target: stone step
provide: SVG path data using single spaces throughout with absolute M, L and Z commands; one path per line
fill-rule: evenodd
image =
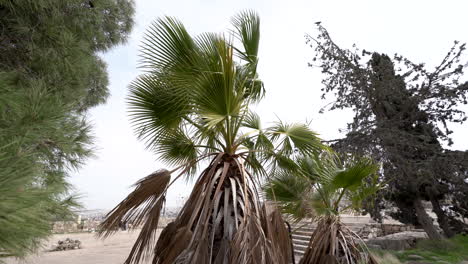
M 298 230 L 298 231 L 291 233 L 294 235 L 306 236 L 310 237 L 313 233 L 313 232 Z
M 296 244 L 294 244 L 294 250 L 306 251 L 305 250 L 307 249 L 308 245 Z
M 292 234 L 292 238 L 293 240 L 304 241 L 309 241 L 311 237 L 312 236 L 306 235 Z
M 306 246 L 310 243 L 309 242 L 308 240 L 302 240 L 294 239 L 293 237 L 292 243 L 293 241 L 293 245 L 302 245 Z
M 316 224 L 315 223 L 313 224 L 307 223 L 309 224 L 295 224 L 291 226 L 292 230 L 301 229 L 313 230 L 316 228 Z M 350 228 L 351 227 L 363 227 L 369 223 L 350 222 L 348 223 L 342 223 L 346 226 Z
M 313 226 L 307 225 L 309 226 L 292 226 L 292 232 L 294 232 L 294 231 L 303 229 L 308 230 L 313 230 L 317 227 Z
M 295 259 L 297 263 L 302 257 L 305 253 L 306 252 L 298 249 L 294 249 Z

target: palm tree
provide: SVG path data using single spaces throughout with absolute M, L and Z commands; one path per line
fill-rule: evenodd
M 304 255 L 300 262 L 302 264 L 338 263 L 376 263 L 363 242 L 358 235 L 346 227 L 340 220 L 340 214 L 349 211 L 359 211 L 364 200 L 372 195 L 380 188 L 377 179 L 378 166 L 368 159 L 345 158 L 343 162 L 337 155 L 330 152 L 325 152 L 318 155 L 298 157 L 296 161 L 297 167 L 292 174 L 290 171 L 281 171 L 274 174 L 273 179 L 264 186 L 265 193 L 269 199 L 277 201 L 282 212 L 288 215 L 298 222 L 304 219 L 310 218 L 317 224 Z
M 289 239 L 280 215 L 270 211 L 262 205 L 257 188 L 263 182 L 268 172 L 282 169 L 292 162 L 290 156 L 296 152 L 305 155 L 317 154 L 323 147 L 315 133 L 304 124 L 289 124 L 279 121 L 269 128 L 262 130 L 259 117 L 248 108 L 264 96 L 264 87 L 257 74 L 260 22 L 258 15 L 248 10 L 232 18 L 233 29 L 227 34 L 206 33 L 192 37 L 177 19 L 169 17 L 160 18 L 154 22 L 146 34 L 141 51 L 141 67 L 146 71 L 131 84 L 129 100 L 130 112 L 138 137 L 165 162 L 175 169 L 158 171 L 137 182 L 135 190 L 108 214 L 101 226 L 100 234 L 105 237 L 113 233 L 121 221 L 130 223 L 134 226 L 142 226 L 141 232 L 125 264 L 136 263 L 151 258 L 153 263 L 289 263 Z M 175 220 L 166 227 L 156 240 L 157 225 L 167 191 L 174 181 L 183 178 L 193 178 L 203 163 L 206 167 L 197 178 L 191 194 Z

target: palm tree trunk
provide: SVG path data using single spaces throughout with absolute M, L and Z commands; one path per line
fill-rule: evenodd
M 417 218 L 419 223 L 427 234 L 430 239 L 436 240 L 440 240 L 443 238 L 442 237 L 436 229 L 431 218 L 427 213 L 424 207 L 423 206 L 421 199 L 418 197 L 413 201 L 413 205 L 416 211 Z
M 169 231 L 161 233 L 156 248 L 153 264 L 183 264 L 187 263 L 219 264 L 240 263 L 251 264 L 255 263 L 262 264 L 276 263 L 281 264 L 289 264 L 289 251 L 277 250 L 283 248 L 283 243 L 288 243 L 277 234 L 287 234 L 286 226 L 276 218 L 274 222 L 268 219 L 266 209 L 261 204 L 253 181 L 242 165 L 236 158 L 224 153 L 220 153 L 203 172 L 196 183 L 189 198 L 171 227 L 166 227 Z M 186 235 L 177 237 L 177 234 L 182 232 Z M 184 238 L 185 242 L 180 237 Z
M 342 224 L 338 216 L 325 216 L 317 223 L 317 227 L 312 234 L 309 244 L 302 258 L 299 263 L 302 264 L 345 264 L 352 263 L 377 264 L 376 260 L 370 255 L 365 246 L 362 246 L 363 242 L 361 238 Z

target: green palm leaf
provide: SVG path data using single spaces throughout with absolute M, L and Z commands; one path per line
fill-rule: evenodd
M 369 175 L 373 175 L 377 172 L 379 168 L 377 165 L 366 159 L 361 159 L 356 162 L 347 166 L 347 168 L 340 171 L 336 174 L 332 181 L 333 186 L 338 189 L 339 188 L 343 188 L 348 189 L 351 191 L 356 191 L 363 183 L 364 178 L 369 177 Z
M 196 47 L 194 41 L 187 31 L 182 23 L 176 19 L 171 17 L 164 17 L 158 19 L 151 25 L 144 38 L 141 48 L 141 67 L 146 70 L 152 72 L 185 72 L 190 73 L 194 70 L 193 66 L 193 54 Z
M 180 89 L 175 89 L 168 84 L 166 80 L 155 74 L 151 75 L 148 74 L 139 76 L 134 82 L 129 85 L 130 93 L 128 99 L 130 116 L 140 139 L 146 140 L 148 146 L 154 146 L 155 140 L 160 134 L 164 134 L 167 130 L 171 131 L 179 126 L 183 119 L 190 110 L 190 104 L 184 91 Z
M 256 65 L 257 61 L 257 56 L 259 48 L 260 32 L 260 20 L 258 16 L 255 12 L 251 11 L 244 11 L 239 14 L 232 19 L 232 24 L 234 25 L 235 29 L 236 36 L 240 41 L 243 45 L 243 50 L 236 50 L 239 52 L 239 56 L 244 60 L 252 64 Z
M 339 214 L 339 208 L 359 210 L 360 203 L 375 193 L 381 187 L 378 183 L 376 174 L 379 168 L 379 166 L 368 159 L 362 158 L 350 158 L 344 162 L 340 161 L 336 154 L 328 152 L 323 153 L 307 157 L 301 156 L 294 160 L 296 165 L 287 165 L 291 170 L 280 173 L 279 179 L 276 172 L 273 180 L 274 184 L 267 185 L 264 189 L 267 194 L 275 192 L 284 193 L 280 183 L 291 182 L 299 182 L 305 186 L 313 186 L 307 189 L 290 188 L 295 191 L 294 196 L 290 194 L 290 198 L 278 196 L 277 201 L 288 208 L 293 201 L 294 197 L 308 197 L 310 206 L 310 215 L 315 214 L 319 215 L 326 214 Z M 341 207 L 342 198 L 347 198 L 349 205 Z M 303 203 L 303 198 L 297 199 L 296 203 Z M 284 210 L 285 213 L 291 214 L 290 210 Z M 305 189 L 308 193 L 302 193 Z
M 291 177 L 291 174 L 284 172 L 279 172 L 274 175 L 270 181 L 265 184 L 264 188 L 267 199 L 274 201 L 280 201 L 280 207 L 283 213 L 289 215 L 297 222 L 308 217 L 312 217 L 311 199 L 310 195 L 312 186 L 310 184 L 304 177 Z
M 292 123 L 294 124 L 289 124 L 279 121 L 272 127 L 267 130 L 271 135 L 271 141 L 281 140 L 281 146 L 280 151 L 286 154 L 291 154 L 295 150 L 304 155 L 310 155 L 315 154 L 320 152 L 326 148 L 321 142 L 316 133 L 310 130 L 310 128 L 304 124 Z

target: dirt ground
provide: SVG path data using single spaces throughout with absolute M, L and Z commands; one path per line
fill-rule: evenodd
M 45 248 L 48 249 L 59 240 L 65 240 L 66 238 L 77 239 L 82 242 L 82 249 L 64 251 L 48 252 L 42 252 L 36 255 L 28 257 L 24 260 L 8 259 L 5 264 L 119 264 L 123 263 L 129 253 L 134 242 L 139 234 L 139 230 L 133 232 L 121 231 L 110 237 L 105 240 L 97 239 L 94 233 L 61 234 L 52 236 L 45 244 Z

